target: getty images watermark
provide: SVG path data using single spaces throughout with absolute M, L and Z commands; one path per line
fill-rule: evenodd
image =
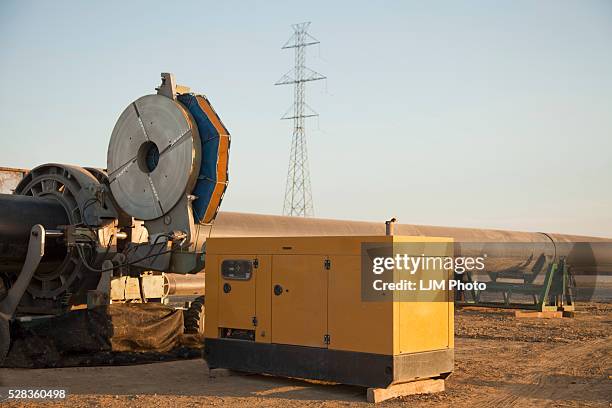
M 534 302 L 534 297 L 541 303 L 550 299 L 562 304 L 575 300 L 588 301 L 612 301 L 612 242 L 556 242 L 552 240 L 537 242 L 446 242 L 441 238 L 423 242 L 367 242 L 361 244 L 361 294 L 364 301 L 422 301 L 448 302 L 455 296 L 463 301 L 506 303 L 513 302 Z
M 372 259 L 372 274 L 377 275 L 382 275 L 386 272 L 405 272 L 413 277 L 419 272 L 437 272 L 441 271 L 452 272 L 457 275 L 461 275 L 467 272 L 484 272 L 486 255 L 475 257 L 431 256 L 423 254 L 415 256 L 404 253 L 391 256 L 377 256 Z M 465 282 L 459 279 L 400 279 L 389 282 L 382 279 L 373 279 L 372 286 L 374 290 L 383 291 L 406 290 L 410 291 L 419 290 L 425 291 L 436 290 L 486 290 L 486 283 L 477 281 Z
M 363 301 L 430 301 L 447 302 L 451 299 L 453 291 L 486 291 L 486 283 L 478 281 L 477 277 L 486 271 L 487 253 L 482 253 L 463 255 L 457 255 L 454 242 L 395 242 L 391 243 L 371 242 L 362 244 L 361 261 L 361 292 Z

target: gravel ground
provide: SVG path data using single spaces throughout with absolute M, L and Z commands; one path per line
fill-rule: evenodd
M 456 361 L 454 374 L 447 380 L 446 391 L 438 394 L 405 397 L 381 403 L 382 407 L 408 406 L 497 407 L 507 406 L 610 407 L 612 399 L 612 305 L 592 303 L 580 306 L 574 318 L 552 319 L 516 319 L 511 312 L 499 310 L 484 311 L 464 309 L 456 312 Z M 65 401 L 4 402 L 4 406 L 74 406 L 79 407 L 102 406 L 108 407 L 241 406 L 289 408 L 293 407 L 372 406 L 365 402 L 365 390 L 358 387 L 331 385 L 257 375 L 243 375 L 209 372 L 203 360 L 191 359 L 140 365 L 38 369 L 0 369 L 0 385 L 13 388 L 46 387 L 66 387 L 70 395 Z

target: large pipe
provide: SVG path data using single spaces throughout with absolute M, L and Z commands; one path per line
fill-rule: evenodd
M 572 235 L 464 228 L 402 224 L 395 224 L 393 233 L 397 235 L 449 237 L 458 242 L 456 256 L 477 256 L 485 252 L 491 257 L 490 264 L 495 270 L 515 268 L 524 270 L 534 267 L 541 255 L 554 259 L 566 257 L 569 264 L 578 272 L 612 272 L 612 239 Z M 213 237 L 268 236 L 321 236 L 372 235 L 377 236 L 386 234 L 385 223 L 279 216 L 229 212 L 219 212 L 209 236 Z
M 205 273 L 191 274 L 180 274 L 164 273 L 164 292 L 165 296 L 172 295 L 178 296 L 197 295 L 204 295 L 205 291 Z
M 542 233 L 401 224 L 395 224 L 393 233 L 399 235 L 450 237 L 459 242 L 457 256 L 478 255 L 485 251 L 494 258 L 503 259 L 511 258 L 510 264 L 504 261 L 495 269 L 503 269 L 520 265 L 523 269 L 533 266 L 539 256 L 543 254 L 550 258 L 566 257 L 575 270 L 583 272 L 612 272 L 612 239 L 571 235 Z M 219 212 L 209 236 L 214 237 L 265 236 L 386 235 L 385 223 L 277 216 L 228 212 Z M 68 223 L 67 215 L 60 203 L 52 199 L 25 196 L 0 194 L 0 207 L 3 211 L 0 223 L 0 268 L 14 267 L 23 263 L 27 249 L 28 235 L 32 226 L 39 223 L 49 229 Z M 57 265 L 65 256 L 65 249 L 59 241 L 49 239 L 43 263 L 50 266 Z
M 6 271 L 20 271 L 26 257 L 31 227 L 37 224 L 41 224 L 47 229 L 56 229 L 60 225 L 65 225 L 69 223 L 66 211 L 59 201 L 53 199 L 19 195 L 0 194 L 0 269 Z M 40 270 L 51 270 L 57 267 L 63 260 L 66 255 L 66 248 L 60 239 L 48 236 L 45 243 L 45 255 L 41 262 Z

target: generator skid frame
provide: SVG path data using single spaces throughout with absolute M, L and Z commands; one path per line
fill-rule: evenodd
M 314 237 L 214 238 L 207 240 L 206 268 L 206 288 L 205 357 L 209 367 L 298 378 L 313 379 L 376 388 L 381 388 L 412 381 L 446 377 L 452 372 L 454 357 L 453 292 L 439 289 L 437 301 L 402 301 L 393 293 L 387 291 L 388 301 L 374 301 L 362 298 L 362 245 L 373 244 L 393 248 L 402 243 L 420 244 L 419 254 L 429 254 L 436 243 L 448 243 L 445 255 L 452 256 L 452 239 L 429 237 L 377 236 Z M 447 273 L 438 269 L 437 274 Z

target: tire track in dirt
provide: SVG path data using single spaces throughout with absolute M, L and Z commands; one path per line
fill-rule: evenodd
M 528 355 L 523 361 L 517 361 L 516 364 L 522 364 L 525 383 L 517 384 L 509 384 L 500 389 L 494 396 L 480 401 L 479 406 L 490 408 L 509 407 L 542 406 L 545 402 L 543 401 L 545 388 L 555 387 L 555 400 L 559 401 L 566 397 L 568 401 L 572 401 L 578 391 L 575 387 L 567 387 L 566 382 L 560 380 L 551 374 L 567 374 L 567 371 L 582 365 L 587 366 L 592 365 L 594 357 L 600 354 L 605 357 L 601 362 L 604 368 L 609 367 L 612 356 L 612 336 L 577 344 L 568 344 L 552 348 L 538 355 L 537 364 L 530 363 Z M 586 393 L 592 392 L 592 384 L 584 384 L 583 388 Z M 553 405 L 553 400 L 548 402 Z M 612 398 L 609 394 L 607 398 Z M 603 406 L 608 406 L 605 402 Z

